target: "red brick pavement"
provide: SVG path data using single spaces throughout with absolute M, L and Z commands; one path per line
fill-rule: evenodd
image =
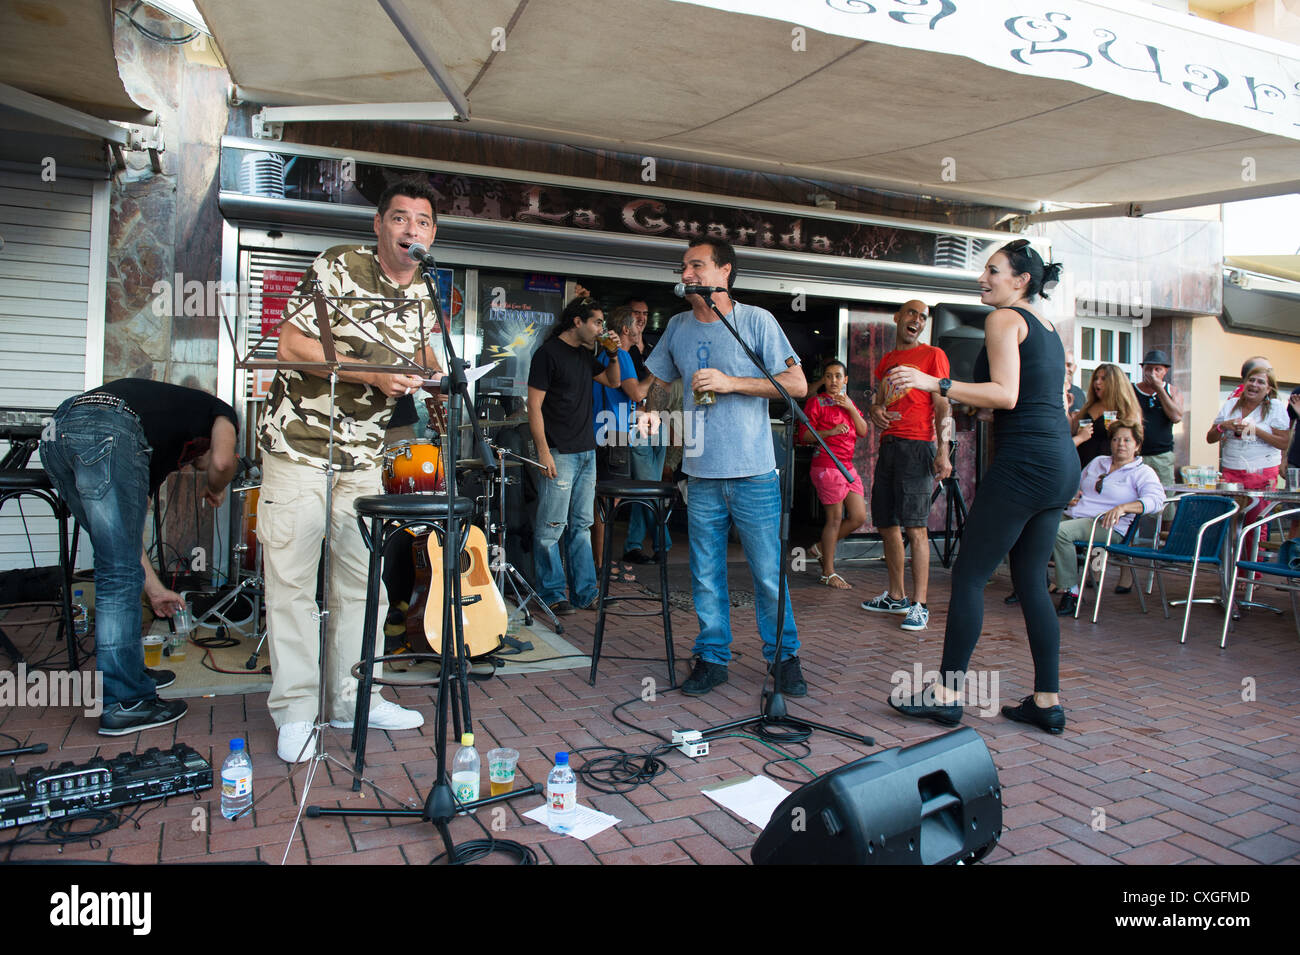
M 1056 738 L 999 717 L 966 716 L 989 746 L 1003 786 L 1005 831 L 988 864 L 1159 864 L 1295 862 L 1300 856 L 1300 650 L 1291 618 L 1252 611 L 1219 650 L 1217 610 L 1196 606 L 1187 645 L 1178 645 L 1179 620 L 1140 614 L 1135 597 L 1108 594 L 1100 624 L 1062 620 L 1062 697 L 1071 725 Z M 662 642 L 653 618 L 610 619 L 597 687 L 585 683 L 586 670 L 501 677 L 472 685 L 471 698 L 481 752 L 499 743 L 521 750 L 520 774 L 529 781 L 544 780 L 554 749 L 604 745 L 638 749 L 654 740 L 614 719 L 613 705 L 631 700 L 621 718 L 643 729 L 696 728 L 753 713 L 764 672 L 751 609 L 734 610 L 735 656 L 727 685 L 698 700 L 663 687 Z M 758 832 L 699 794 L 709 782 L 761 771 L 775 753 L 758 743 L 735 738 L 715 741 L 709 757 L 695 762 L 671 753 L 664 775 L 623 795 L 603 795 L 584 788 L 581 800 L 620 817 L 622 823 L 583 844 L 521 818 L 536 796 L 455 820 L 451 830 L 457 840 L 482 838 L 481 824 L 535 849 L 541 863 L 746 864 Z M 809 573 L 795 576 L 792 591 L 810 694 L 790 707 L 816 720 L 875 737 L 880 748 L 911 744 L 943 732 L 936 724 L 903 720 L 886 706 L 893 673 L 938 665 L 950 578 L 936 562 L 932 571 L 931 630 L 914 635 L 897 629 L 898 618 L 865 613 L 858 602 L 884 588 L 883 566 L 840 568 L 855 590 L 821 588 Z M 0 859 L 78 858 L 124 862 L 281 860 L 290 838 L 302 774 L 259 805 L 252 819 L 232 822 L 219 817 L 217 791 L 140 806 L 137 826 L 124 826 L 87 846 L 3 845 L 14 833 L 0 834 Z M 95 724 L 72 709 L 12 708 L 0 714 L 0 732 L 50 745 L 50 763 L 183 740 L 219 764 L 230 736 L 247 737 L 259 795 L 285 776 L 263 695 L 191 700 L 190 714 L 175 727 L 111 741 L 95 735 Z M 442 851 L 434 829 L 418 820 L 306 819 L 288 852 L 291 863 L 424 863 Z M 430 720 L 422 730 L 370 734 L 370 771 L 385 789 L 403 798 L 423 799 L 436 768 L 430 736 L 434 708 L 427 689 L 402 689 L 396 696 Z M 1032 691 L 1032 667 L 1019 610 L 1002 604 L 1008 581 L 996 576 L 989 586 L 983 632 L 971 668 L 997 675 L 1001 702 L 1013 702 Z M 346 774 L 331 766 L 319 774 L 311 794 L 317 804 L 374 808 L 374 794 L 352 792 Z M 803 763 L 823 773 L 875 750 L 818 732 Z M 582 649 L 590 648 L 594 613 L 566 619 L 566 637 Z M 679 657 L 687 660 L 695 628 L 693 615 L 673 614 Z M 808 774 L 788 761 L 771 771 L 804 781 Z M 734 588 L 749 587 L 743 565 L 732 564 Z M 346 733 L 334 735 L 332 751 L 345 759 Z M 20 772 L 42 758 L 22 757 Z

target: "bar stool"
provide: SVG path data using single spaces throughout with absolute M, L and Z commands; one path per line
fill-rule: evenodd
M 80 665 L 71 600 L 72 596 L 72 565 L 77 536 L 75 531 L 70 548 L 67 526 L 71 513 L 66 503 L 55 491 L 46 471 L 42 469 L 17 468 L 0 470 L 0 510 L 10 499 L 20 499 L 25 496 L 36 498 L 49 506 L 58 525 L 59 543 L 59 565 L 62 581 L 62 619 L 60 625 L 66 644 L 70 670 L 77 671 Z M 17 650 L 4 632 L 0 629 L 0 648 L 14 656 L 15 662 L 20 662 Z
M 650 508 L 654 517 L 656 562 L 659 568 L 660 592 L 658 597 L 637 595 L 614 598 L 621 601 L 659 601 L 669 677 L 669 688 L 676 688 L 675 658 L 672 637 L 667 581 L 667 556 L 664 544 L 666 528 L 675 494 L 674 485 L 668 482 L 623 479 L 597 481 L 595 488 L 596 503 L 604 523 L 604 556 L 602 561 L 597 620 L 592 652 L 589 684 L 594 685 L 604 634 L 607 599 L 613 553 L 613 523 L 618 511 L 629 504 Z
M 351 744 L 356 753 L 353 791 L 359 791 L 368 729 L 371 692 L 374 684 L 393 685 L 390 681 L 374 677 L 374 665 L 397 659 L 406 662 L 441 658 L 436 654 L 375 655 L 382 562 L 385 546 L 392 535 L 413 527 L 428 527 L 441 540 L 445 533 L 445 522 L 451 510 L 447 494 L 420 493 L 416 494 L 384 494 L 359 497 L 355 503 L 357 521 L 370 555 L 361 659 L 351 670 L 360 681 Z M 473 500 L 457 496 L 454 508 L 455 515 L 467 522 L 473 510 Z M 444 661 L 443 672 L 449 672 Z M 431 587 L 439 584 L 431 580 Z M 403 686 L 414 685 L 404 681 Z

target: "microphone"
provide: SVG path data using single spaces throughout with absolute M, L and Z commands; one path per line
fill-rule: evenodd
M 679 297 L 684 297 L 690 294 L 697 294 L 707 296 L 714 293 L 725 293 L 729 290 L 723 287 L 718 287 L 699 285 L 690 285 L 681 283 L 677 283 L 674 287 L 674 294 Z
M 432 253 L 422 243 L 414 243 L 407 250 L 411 259 L 422 265 L 432 266 L 436 267 L 436 262 Z

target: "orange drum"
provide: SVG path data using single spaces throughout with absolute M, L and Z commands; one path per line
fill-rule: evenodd
M 382 481 L 385 492 L 392 494 L 445 492 L 445 475 L 441 460 L 441 450 L 434 444 L 402 441 L 387 447 L 383 453 Z

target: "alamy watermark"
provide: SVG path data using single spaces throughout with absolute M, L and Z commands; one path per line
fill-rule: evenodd
M 700 419 L 705 412 L 698 409 L 654 412 L 659 424 L 655 426 L 654 419 L 644 413 L 638 414 L 638 424 L 630 432 L 620 429 L 619 415 L 615 410 L 605 409 L 595 415 L 596 438 L 598 445 L 605 447 L 634 447 L 638 448 L 667 446 L 679 439 L 682 445 L 684 457 L 693 458 L 703 453 L 702 441 L 703 423 Z M 642 420 L 647 422 L 644 427 L 639 426 Z
M 15 707 L 82 707 L 85 717 L 99 717 L 103 710 L 103 671 L 96 670 L 91 673 L 81 671 L 39 670 L 28 671 L 26 663 L 20 662 L 16 671 L 0 671 L 0 708 Z
M 937 671 L 923 671 L 922 666 L 918 661 L 912 671 L 898 670 L 891 675 L 891 700 L 900 705 L 910 702 L 919 694 L 924 705 L 949 705 L 937 698 L 935 687 L 941 684 L 957 697 L 957 702 L 964 706 L 975 708 L 980 716 L 989 717 L 998 713 L 1000 702 L 999 690 L 1000 678 L 998 670 L 953 671 L 945 677 Z

